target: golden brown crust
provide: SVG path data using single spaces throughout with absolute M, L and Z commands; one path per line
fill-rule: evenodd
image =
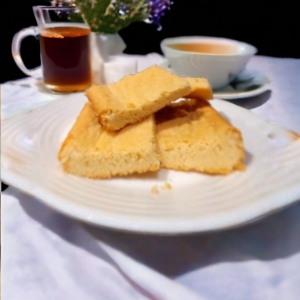
M 157 139 L 161 163 L 162 167 L 169 169 L 188 171 L 196 171 L 211 174 L 227 174 L 235 170 L 242 170 L 244 167 L 244 157 L 245 157 L 241 133 L 224 119 L 218 112 L 213 109 L 207 101 L 203 100 L 193 100 L 189 99 L 171 107 L 167 107 L 156 114 L 157 132 Z
M 189 82 L 190 85 L 192 90 L 191 91 L 189 94 L 184 97 L 186 98 L 191 98 L 203 100 L 208 100 L 213 99 L 213 92 L 209 82 L 206 78 L 186 77 L 184 77 L 182 78 Z
M 184 171 L 196 171 L 211 174 L 228 174 L 236 170 L 243 170 L 245 157 L 242 136 L 239 130 L 235 128 L 210 106 L 208 100 L 213 97 L 212 91 L 208 81 L 203 78 L 187 78 L 183 79 L 161 68 L 155 66 L 133 76 L 128 76 L 115 84 L 107 86 L 95 86 L 89 89 L 87 96 L 89 100 L 85 105 L 61 147 L 58 156 L 63 168 L 66 172 L 90 178 L 110 178 L 114 176 L 125 176 L 136 173 L 138 174 L 157 171 L 160 167 Z M 296 133 L 290 133 L 294 139 L 300 138 Z M 172 102 L 183 97 L 187 98 L 180 101 Z M 156 112 L 154 121 L 153 112 Z M 186 96 L 192 95 L 193 99 Z
M 192 91 L 188 82 L 176 75 L 171 73 L 164 69 L 157 66 L 153 66 L 137 74 L 125 76 L 124 78 L 116 83 L 106 86 L 95 86 L 89 89 L 87 96 L 93 107 L 101 123 L 106 129 L 111 131 L 118 130 L 129 124 L 133 124 L 141 121 L 175 100 L 188 94 Z
M 118 106 L 117 100 L 113 99 L 112 100 L 113 96 L 112 94 L 107 86 L 95 85 L 87 91 L 86 95 L 91 103 L 94 109 L 98 116 L 102 116 L 101 115 L 106 113 L 110 113 L 114 110 L 116 110 L 119 106 L 123 105 L 120 102 Z M 99 95 L 101 95 L 101 97 L 99 100 Z
M 125 176 L 131 174 L 157 171 L 160 166 L 156 146 L 155 131 L 153 115 L 138 124 L 128 126 L 117 132 L 107 132 L 100 124 L 92 108 L 90 103 L 86 103 L 74 125 L 62 145 L 58 157 L 62 164 L 63 168 L 66 172 L 90 178 L 110 178 L 113 176 Z
M 289 131 L 293 140 L 297 140 L 300 139 L 300 135 L 297 133 L 293 131 Z

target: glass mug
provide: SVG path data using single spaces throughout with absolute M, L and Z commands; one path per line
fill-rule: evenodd
M 45 86 L 51 91 L 56 92 L 63 92 L 67 93 L 84 91 L 91 86 L 92 80 L 90 54 L 90 29 L 88 25 L 84 23 L 78 8 L 74 7 L 63 7 L 35 6 L 33 9 L 38 26 L 26 28 L 15 34 L 12 45 L 12 54 L 15 61 L 19 68 L 27 75 L 37 78 L 43 77 Z M 34 36 L 40 36 L 41 60 L 42 67 L 35 68 L 30 70 L 25 67 L 20 54 L 21 43 L 24 38 L 31 35 Z

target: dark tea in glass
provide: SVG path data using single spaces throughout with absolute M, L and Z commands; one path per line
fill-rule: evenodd
M 72 4 L 72 5 L 54 7 L 50 6 L 34 6 L 33 10 L 38 26 L 25 28 L 15 34 L 12 43 L 12 54 L 16 64 L 26 75 L 31 76 L 40 81 L 42 76 L 45 85 L 51 92 L 63 92 L 67 93 L 83 91 L 91 86 L 92 80 L 90 55 L 90 43 L 89 39 L 91 31 L 89 27 L 84 21 L 80 9 Z M 40 36 L 42 68 L 38 67 L 33 69 L 29 69 L 25 66 L 20 53 L 21 44 L 23 39 L 30 35 L 35 36 Z
M 90 43 L 89 39 L 90 29 L 78 27 L 54 27 L 45 29 L 40 33 L 41 53 L 41 57 L 43 69 L 44 82 L 47 88 L 53 91 L 64 92 L 76 92 L 83 91 L 90 87 L 92 82 L 90 55 Z

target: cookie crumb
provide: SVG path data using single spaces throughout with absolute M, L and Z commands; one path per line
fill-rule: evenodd
M 168 191 L 172 190 L 172 185 L 168 182 L 166 182 L 166 183 L 162 185 L 162 189 L 166 191 Z
M 151 193 L 153 197 L 157 197 L 159 193 L 159 190 L 157 185 L 154 185 L 151 189 Z

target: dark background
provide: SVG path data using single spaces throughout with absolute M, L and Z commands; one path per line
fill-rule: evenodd
M 253 1 L 243 0 L 236 1 L 230 0 L 173 0 L 174 3 L 161 22 L 163 27 L 161 31 L 157 31 L 155 26 L 143 23 L 135 23 L 122 30 L 120 34 L 128 46 L 124 52 L 132 54 L 145 54 L 151 52 L 160 52 L 159 42 L 166 37 L 189 35 L 197 35 L 225 37 L 244 41 L 254 45 L 260 50 L 257 54 L 278 57 L 287 57 L 300 58 L 300 0 L 268 0 Z M 51 1 L 43 0 L 2 0 L 1 4 L 1 83 L 6 81 L 26 77 L 15 64 L 11 54 L 11 43 L 14 34 L 23 28 L 36 25 L 31 6 L 38 5 L 48 5 Z M 24 62 L 29 69 L 40 65 L 39 52 L 39 42 L 33 37 L 28 37 L 23 41 L 21 51 Z

